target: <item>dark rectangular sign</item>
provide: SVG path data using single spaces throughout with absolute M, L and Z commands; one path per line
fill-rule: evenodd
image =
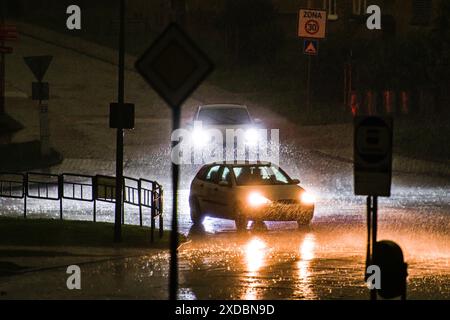
M 389 197 L 391 193 L 392 167 L 392 151 L 393 129 L 393 123 L 392 118 L 386 117 L 356 117 L 355 121 L 354 144 L 354 179 L 355 195 Z

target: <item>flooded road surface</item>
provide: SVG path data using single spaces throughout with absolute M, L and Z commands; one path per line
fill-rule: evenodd
M 230 230 L 213 234 L 191 234 L 192 241 L 182 246 L 181 250 L 182 268 L 182 285 L 191 289 L 199 299 L 218 299 L 222 298 L 239 299 L 352 299 L 368 298 L 363 281 L 365 264 L 365 240 L 366 230 L 363 222 L 342 217 L 332 220 L 328 218 L 318 219 L 310 230 L 296 230 L 295 224 L 275 225 L 268 225 L 270 231 L 254 231 L 241 235 Z M 446 235 L 418 229 L 414 232 L 401 228 L 391 228 L 388 221 L 383 221 L 380 226 L 381 230 L 379 239 L 389 239 L 398 242 L 403 248 L 409 267 L 409 281 L 408 294 L 409 298 L 450 298 L 450 238 Z
M 365 253 L 365 226 L 362 220 L 344 217 L 330 218 L 318 218 L 309 230 L 298 230 L 295 223 L 267 223 L 268 230 L 251 230 L 243 234 L 234 232 L 234 222 L 206 219 L 204 229 L 191 228 L 188 241 L 179 248 L 180 299 L 368 299 L 368 293 L 364 283 Z M 169 253 L 165 252 L 142 252 L 140 256 L 81 264 L 82 276 L 82 291 L 68 291 L 65 285 L 67 277 L 65 268 L 53 268 L 0 279 L 0 291 L 7 293 L 1 298 L 84 299 L 120 298 L 125 299 L 167 299 L 167 290 Z M 380 239 L 392 239 L 402 246 L 408 266 L 408 299 L 450 299 L 450 237 L 441 231 L 419 226 L 413 231 L 403 227 L 390 227 L 390 220 L 382 220 L 380 224 Z
M 369 299 L 364 280 L 365 257 L 366 251 L 365 198 L 353 196 L 352 164 L 305 152 L 290 153 L 282 167 L 294 178 L 300 178 L 304 187 L 318 195 L 315 216 L 311 228 L 298 231 L 296 223 L 266 222 L 266 230 L 250 230 L 245 233 L 236 233 L 234 221 L 206 218 L 202 228 L 194 228 L 190 222 L 188 200 L 190 181 L 198 168 L 184 168 L 182 173 L 179 208 L 180 230 L 190 240 L 179 248 L 180 299 Z M 450 299 L 450 190 L 448 178 L 396 173 L 393 180 L 392 198 L 379 199 L 379 240 L 393 240 L 402 247 L 408 267 L 408 299 Z M 167 299 L 168 266 L 169 258 L 168 252 L 142 252 L 141 256 L 82 264 L 83 290 L 76 292 L 67 290 L 65 283 L 67 276 L 64 268 L 56 268 L 0 279 L 0 291 L 7 292 L 7 298 L 84 298 Z M 157 180 L 165 186 L 165 229 L 170 227 L 171 206 L 170 175 L 160 173 Z M 88 203 L 84 208 L 68 202 L 65 218 L 90 220 L 92 207 Z M 30 214 L 40 218 L 45 211 L 47 216 L 58 217 L 57 204 L 35 204 Z M 105 205 L 99 209 L 99 220 L 113 222 L 113 208 Z M 20 207 L 20 202 L 2 200 L 2 206 L 10 216 Z M 137 223 L 137 209 L 126 207 L 126 219 L 128 223 Z M 152 176 L 152 166 L 142 168 L 142 175 Z

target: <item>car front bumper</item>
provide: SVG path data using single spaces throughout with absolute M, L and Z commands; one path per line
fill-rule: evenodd
M 304 205 L 300 203 L 289 204 L 281 203 L 273 203 L 256 208 L 248 207 L 245 209 L 245 213 L 246 217 L 250 220 L 275 221 L 309 221 L 313 219 L 315 206 L 313 205 Z

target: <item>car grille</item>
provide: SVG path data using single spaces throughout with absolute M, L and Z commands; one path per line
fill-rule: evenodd
M 291 199 L 282 199 L 284 200 L 279 200 L 275 202 L 278 204 L 282 204 L 286 205 L 293 204 L 298 204 L 299 202 L 299 200 Z

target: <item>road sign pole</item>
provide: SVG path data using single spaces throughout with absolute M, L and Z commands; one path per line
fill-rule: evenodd
M 371 264 L 371 247 L 372 249 L 371 242 L 372 237 L 371 235 L 372 227 L 371 202 L 372 199 L 369 195 L 367 198 L 367 244 L 366 259 L 365 278 L 366 282 L 367 280 L 367 272 L 366 274 L 367 269 Z
M 5 53 L 1 53 L 0 56 L 0 114 L 3 114 L 5 111 L 5 71 L 6 73 L 5 66 Z M 3 48 L 4 43 L 2 40 L 0 44 Z
M 179 243 L 178 228 L 178 199 L 179 177 L 179 170 L 180 168 L 178 162 L 172 160 L 172 191 L 173 195 L 172 200 L 172 223 L 170 237 L 170 254 L 171 258 L 170 265 L 169 294 L 169 299 L 172 301 L 176 301 L 178 292 L 178 252 L 177 252 Z M 172 0 L 172 9 L 175 9 L 175 21 L 179 23 L 183 28 L 185 25 L 185 5 L 184 0 Z M 181 105 L 177 108 L 173 108 L 173 133 L 180 128 L 181 118 Z M 172 142 L 172 149 L 176 147 L 176 142 Z
M 311 71 L 312 57 L 308 55 L 307 77 L 307 95 L 306 100 L 307 98 L 306 104 L 306 108 L 308 113 L 311 109 Z
M 39 109 L 40 129 L 41 155 L 42 157 L 46 157 L 50 155 L 50 132 L 49 128 L 48 105 L 48 100 L 39 99 Z
M 172 194 L 173 192 L 172 201 L 172 224 L 170 236 L 171 237 L 170 246 L 170 268 L 169 291 L 169 299 L 173 301 L 177 300 L 178 282 L 178 260 L 177 251 L 179 243 L 178 232 L 178 218 L 177 214 L 178 200 L 179 169 L 179 165 L 176 161 L 172 161 Z M 173 108 L 173 129 L 174 131 L 180 128 L 181 108 Z M 172 144 L 172 150 L 178 144 L 174 141 Z
M 121 121 L 119 121 L 119 125 L 117 131 L 116 143 L 117 147 L 116 156 L 116 192 L 115 215 L 114 242 L 121 242 L 122 238 L 122 230 L 123 200 L 123 148 L 123 137 L 124 133 Z M 119 108 L 124 102 L 124 95 L 125 59 L 124 61 L 125 51 L 125 0 L 120 0 L 120 20 L 119 43 L 119 52 L 118 75 L 118 98 Z
M 349 76 L 348 83 L 348 92 L 346 93 L 347 95 L 347 105 L 344 107 L 348 110 L 349 109 L 351 109 L 351 96 L 353 89 L 353 53 L 351 49 L 350 51 L 349 61 L 348 74 L 348 78 Z
M 298 17 L 298 37 L 306 40 L 304 43 L 304 54 L 308 55 L 307 67 L 306 102 L 306 111 L 311 112 L 311 102 L 312 98 L 311 89 L 312 55 L 318 55 L 318 40 L 326 38 L 327 22 L 327 11 L 323 10 L 310 9 L 311 7 L 311 1 L 308 1 L 308 9 L 300 9 Z
M 119 125 L 117 130 L 116 145 L 116 188 L 115 217 L 114 240 L 116 242 L 122 242 L 122 223 L 123 205 L 122 207 L 123 199 L 122 195 L 123 185 L 123 135 L 124 133 L 121 121 L 119 121 Z M 124 92 L 125 62 L 125 19 L 125 0 L 120 0 L 120 21 L 119 44 L 118 88 L 118 102 L 121 108 L 124 101 Z
M 5 65 L 5 53 L 2 52 L 0 55 L 0 115 L 4 113 L 5 113 L 5 74 L 6 70 Z M 6 1 L 0 0 L 1 4 L 0 11 L 0 26 L 4 26 L 5 24 Z M 5 43 L 4 39 L 1 37 L 0 43 L 0 47 L 4 47 Z
M 213 65 L 206 55 L 201 51 L 178 24 L 172 23 L 135 63 L 136 69 L 152 87 L 167 103 L 172 108 L 173 128 L 174 132 L 180 128 L 181 116 L 181 108 L 184 102 L 200 84 L 213 69 Z M 173 301 L 177 299 L 178 287 L 178 262 L 177 251 L 179 243 L 178 232 L 178 190 L 180 166 L 176 155 L 172 160 L 172 223 L 170 235 L 170 250 L 169 299 Z M 180 141 L 172 141 L 172 153 Z
M 372 199 L 372 209 L 371 207 L 372 215 L 372 261 L 374 260 L 374 256 L 375 248 L 377 241 L 377 227 L 378 229 L 377 222 L 378 200 L 378 196 L 373 196 Z M 377 300 L 377 293 L 376 289 L 372 289 L 374 290 L 371 290 L 371 300 Z
M 368 196 L 367 199 L 367 243 L 366 266 L 365 274 L 366 276 L 366 282 L 367 280 L 367 268 L 374 263 L 374 256 L 375 248 L 377 241 L 377 231 L 378 225 L 377 227 L 378 211 L 378 196 Z M 377 292 L 375 288 L 370 291 L 370 300 L 377 300 Z

